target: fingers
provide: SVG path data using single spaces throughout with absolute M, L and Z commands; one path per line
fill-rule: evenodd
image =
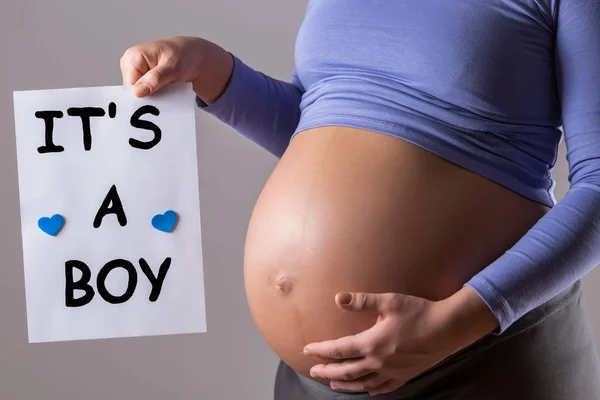
M 122 57 L 120 63 L 124 85 L 134 85 L 133 94 L 138 97 L 143 97 L 154 93 L 167 84 L 171 82 L 174 68 L 174 62 L 172 57 L 168 57 L 156 48 L 145 48 L 142 46 L 136 46 L 127 50 Z
M 401 297 L 401 294 L 391 293 L 369 293 L 355 292 L 353 293 L 337 293 L 335 299 L 335 300 L 340 306 L 349 311 L 377 312 L 383 314 L 395 308 Z
M 373 361 L 362 358 L 358 360 L 346 360 L 338 363 L 322 364 L 317 364 L 310 369 L 310 374 L 312 378 L 316 377 L 336 381 L 352 381 L 358 379 L 376 371 L 376 366 Z
M 323 358 L 338 359 L 343 359 L 360 357 L 365 356 L 370 354 L 372 350 L 367 340 L 365 340 L 365 331 L 358 335 L 349 336 L 338 339 L 313 343 L 306 346 L 304 350 L 304 355 L 315 355 Z
M 344 308 L 354 311 L 366 311 L 377 312 L 380 304 L 379 298 L 379 294 L 369 293 L 352 293 L 349 301 L 345 301 Z M 343 295 L 338 297 L 344 297 Z
M 337 390 L 345 390 L 361 392 L 369 392 L 376 389 L 380 390 L 384 388 L 382 386 L 390 380 L 378 373 L 369 373 L 364 376 L 358 379 L 347 381 L 332 381 L 330 384 L 331 388 Z
M 138 79 L 134 87 L 134 94 L 138 97 L 144 97 L 157 91 L 165 85 L 171 82 L 173 68 L 166 62 L 161 62 L 156 67 L 151 69 Z
M 146 72 L 150 70 L 150 66 L 142 50 L 134 47 L 126 51 L 121 58 L 120 63 L 123 81 L 123 85 L 134 85 Z

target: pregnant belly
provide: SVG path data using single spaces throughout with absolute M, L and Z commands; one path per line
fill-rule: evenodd
M 447 161 L 421 148 L 397 138 L 375 132 L 343 127 L 323 127 L 298 133 L 261 191 L 250 220 L 246 238 L 244 260 L 244 279 L 249 308 L 259 331 L 276 354 L 299 373 L 307 376 L 311 366 L 324 360 L 302 354 L 303 346 L 311 342 L 333 339 L 363 331 L 375 323 L 377 315 L 345 312 L 336 306 L 333 296 L 340 291 L 389 292 L 404 293 L 439 301 L 458 291 L 467 280 L 514 244 L 548 209 L 480 176 Z

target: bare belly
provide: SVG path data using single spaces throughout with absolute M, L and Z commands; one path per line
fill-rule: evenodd
M 249 308 L 259 331 L 276 354 L 299 373 L 308 376 L 309 368 L 324 360 L 302 355 L 303 346 L 311 342 L 327 340 L 358 333 L 374 325 L 377 315 L 345 312 L 336 307 L 334 296 L 339 291 L 396 292 L 437 300 L 450 296 L 475 274 L 513 245 L 549 209 L 401 139 L 374 132 L 344 127 L 324 127 L 301 132 L 294 138 L 262 190 L 251 217 L 246 237 L 244 261 L 244 279 Z

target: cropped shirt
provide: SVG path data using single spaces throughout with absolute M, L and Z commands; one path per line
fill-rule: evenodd
M 310 0 L 296 40 L 295 61 L 290 82 L 274 79 L 244 63 L 234 55 L 233 74 L 223 94 L 208 107 L 197 97 L 198 105 L 279 158 L 295 134 L 307 129 L 330 125 L 356 127 L 395 136 L 421 147 L 551 209 L 517 243 L 464 284 L 474 289 L 494 314 L 500 325 L 492 334 L 501 334 L 516 320 L 574 283 L 600 262 L 600 0 Z M 559 203 L 552 194 L 555 184 L 551 172 L 556 162 L 558 145 L 563 138 L 567 147 L 570 189 Z

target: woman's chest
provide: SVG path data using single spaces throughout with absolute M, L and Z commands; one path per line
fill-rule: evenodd
M 309 89 L 313 84 L 341 76 L 361 75 L 387 79 L 402 87 L 419 90 L 438 99 L 470 109 L 489 110 L 493 113 L 510 115 L 529 105 L 528 115 L 544 117 L 557 111 L 553 52 L 554 35 L 551 15 L 533 0 L 510 1 L 452 0 L 311 0 L 296 42 L 296 71 L 305 88 Z

